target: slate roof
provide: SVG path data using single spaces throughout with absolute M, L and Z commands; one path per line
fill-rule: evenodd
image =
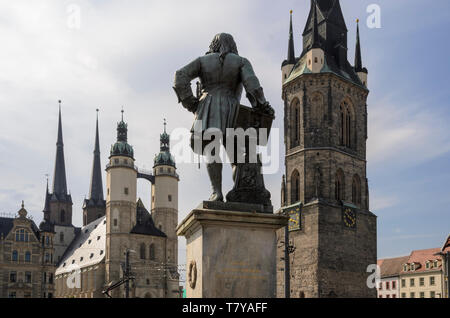
M 325 52 L 324 66 L 319 73 L 331 73 L 336 75 L 344 79 L 348 80 L 361 87 L 367 89 L 363 84 L 358 76 L 355 72 L 353 68 L 348 61 L 346 63 L 344 67 L 339 67 L 335 61 L 335 59 L 331 57 Z M 304 74 L 312 74 L 312 71 L 308 68 L 307 63 L 307 57 L 306 55 L 299 59 L 299 60 L 294 67 L 285 83 L 289 83 L 298 77 Z
M 106 251 L 106 215 L 85 226 L 78 230 L 74 239 L 63 255 L 56 271 L 56 275 L 68 273 L 78 268 L 83 268 L 99 264 L 104 260 Z M 145 208 L 141 200 L 137 201 L 137 223 L 130 233 L 134 234 L 145 235 L 160 237 L 166 237 L 166 235 L 156 227 L 150 214 Z
M 75 238 L 67 249 L 60 262 L 56 271 L 56 275 L 72 272 L 76 267 L 83 268 L 101 263 L 104 260 L 106 251 L 106 217 L 103 217 L 98 219 L 84 227 L 79 231 Z
M 167 237 L 166 234 L 159 230 L 155 225 L 152 217 L 150 213 L 146 209 L 141 200 L 139 198 L 137 205 L 137 222 L 136 226 L 132 229 L 130 233 L 135 234 L 154 236 L 161 237 Z
M 3 237 L 6 237 L 14 227 L 14 218 L 8 218 L 0 217 L 0 236 L 3 235 Z M 39 229 L 36 225 L 33 220 L 28 219 L 31 223 L 31 228 L 37 238 L 40 238 L 40 233 Z
M 12 218 L 8 218 L 0 217 L 0 236 L 3 235 L 3 237 L 6 237 L 14 226 L 13 221 L 15 220 Z

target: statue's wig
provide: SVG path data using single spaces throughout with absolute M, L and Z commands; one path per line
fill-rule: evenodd
M 215 36 L 210 46 L 209 50 L 207 54 L 215 53 L 219 53 L 221 61 L 223 62 L 227 54 L 232 53 L 238 55 L 238 51 L 237 46 L 234 40 L 232 35 L 225 33 L 220 33 Z

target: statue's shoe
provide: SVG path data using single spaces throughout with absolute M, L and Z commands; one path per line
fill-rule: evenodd
M 211 202 L 224 202 L 224 197 L 222 193 L 217 194 L 219 193 L 214 192 L 211 196 L 209 200 Z

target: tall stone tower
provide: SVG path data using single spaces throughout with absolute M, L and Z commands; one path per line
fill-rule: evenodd
M 366 170 L 367 112 L 367 71 L 362 65 L 358 28 L 355 66 L 350 65 L 347 56 L 347 30 L 339 0 L 311 0 L 311 8 L 303 34 L 303 51 L 299 57 L 295 58 L 293 31 L 291 19 L 288 59 L 282 64 L 282 87 L 285 106 L 285 119 L 286 175 L 282 185 L 284 206 L 298 205 L 300 209 L 292 209 L 290 233 L 290 243 L 296 248 L 290 256 L 290 283 L 291 297 L 376 297 L 376 290 L 367 288 L 367 267 L 377 262 L 376 216 L 369 211 L 369 193 Z M 284 275 L 279 275 L 278 296 L 284 297 Z M 278 255 L 278 268 L 284 268 L 284 249 L 280 248 Z M 284 230 L 279 232 L 280 239 L 284 238 Z
M 177 173 L 175 161 L 170 152 L 170 137 L 166 131 L 166 123 L 164 123 L 164 132 L 160 137 L 160 153 L 155 157 L 154 164 L 154 171 L 155 181 L 152 186 L 152 216 L 157 227 L 167 235 L 166 261 L 169 266 L 178 264 L 178 238 L 176 234 L 176 230 L 178 223 L 178 189 L 179 177 Z
M 127 248 L 131 248 L 130 243 L 130 232 L 136 224 L 137 181 L 137 173 L 135 166 L 134 151 L 127 138 L 128 128 L 123 119 L 123 110 L 122 113 L 122 120 L 118 123 L 117 130 L 117 142 L 112 146 L 107 170 L 106 228 L 106 283 L 117 282 L 121 277 L 121 267 L 120 263 L 124 261 L 124 254 Z M 121 294 L 117 288 L 112 294 L 116 297 Z
M 84 201 L 83 208 L 83 227 L 98 219 L 104 216 L 106 212 L 106 202 L 104 199 L 102 178 L 102 174 L 100 154 L 99 129 L 98 124 L 98 109 L 97 112 L 96 129 L 94 154 L 91 179 L 89 198 Z

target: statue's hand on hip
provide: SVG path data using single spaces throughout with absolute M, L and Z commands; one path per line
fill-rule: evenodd
M 196 97 L 192 96 L 183 101 L 182 102 L 183 107 L 187 109 L 189 111 L 193 113 L 196 113 L 198 109 L 199 101 Z

